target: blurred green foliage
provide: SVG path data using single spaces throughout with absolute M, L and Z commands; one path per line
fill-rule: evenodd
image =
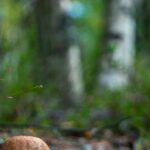
M 80 44 L 82 51 L 82 66 L 84 74 L 84 81 L 86 89 L 86 97 L 81 107 L 74 110 L 68 115 L 66 119 L 73 122 L 73 126 L 82 127 L 89 127 L 94 126 L 101 127 L 104 125 L 108 125 L 112 123 L 114 119 L 127 117 L 131 118 L 126 120 L 127 124 L 135 126 L 145 135 L 149 129 L 150 111 L 149 107 L 150 105 L 150 68 L 148 59 L 150 46 L 149 42 L 150 40 L 150 29 L 149 27 L 150 23 L 149 19 L 150 11 L 150 2 L 144 0 L 136 16 L 137 22 L 137 53 L 135 65 L 131 79 L 131 85 L 122 91 L 109 92 L 111 91 L 99 92 L 99 94 L 95 94 L 96 88 L 97 73 L 99 70 L 99 61 L 104 47 L 103 43 L 104 37 L 106 6 L 105 0 L 95 0 L 94 2 L 83 0 L 82 2 L 85 8 L 84 16 L 75 20 L 75 24 L 79 32 Z M 36 74 L 39 66 L 37 64 L 39 58 L 37 58 L 37 29 L 32 6 L 30 1 L 20 0 L 1 0 L 0 3 L 0 55 L 1 59 L 0 64 L 0 81 L 1 85 L 0 90 L 1 90 L 0 99 L 0 120 L 3 122 L 14 122 L 25 123 L 35 121 L 42 124 L 52 124 L 52 120 L 49 117 L 49 109 L 53 110 L 60 107 L 58 106 L 57 101 L 50 105 L 45 96 L 44 98 L 43 94 L 48 95 L 48 89 L 54 90 L 54 95 L 59 95 L 53 87 L 44 87 L 36 78 Z M 102 109 L 107 108 L 113 112 L 112 116 L 105 119 L 92 118 L 92 112 L 95 110 Z
M 94 2 L 94 6 L 93 3 L 89 1 L 85 1 L 86 12 L 84 17 L 77 21 L 80 33 L 80 37 L 83 48 L 83 70 L 85 78 L 85 87 L 87 92 L 94 92 L 96 80 L 97 80 L 96 76 L 99 70 L 99 61 L 101 52 L 100 49 L 103 49 L 103 42 L 104 30 L 105 22 L 106 20 L 104 19 L 105 15 L 105 3 L 107 3 L 103 0 L 98 0 Z

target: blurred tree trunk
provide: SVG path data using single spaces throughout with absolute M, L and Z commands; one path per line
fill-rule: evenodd
M 60 3 L 61 7 L 65 15 L 68 16 L 68 21 L 67 32 L 69 37 L 68 41 L 69 39 L 68 54 L 69 75 L 69 80 L 71 84 L 71 86 L 72 96 L 73 96 L 75 101 L 79 104 L 81 103 L 83 98 L 84 98 L 84 90 L 83 81 L 82 74 L 83 76 L 81 61 L 81 52 L 79 44 L 79 39 L 77 31 L 77 29 L 74 24 L 74 18 L 71 16 L 70 15 L 71 11 L 73 13 L 74 10 L 71 10 L 71 6 L 72 8 L 74 4 L 71 0 L 61 0 Z
M 133 13 L 136 6 L 136 5 L 135 1 L 129 0 L 108 0 L 107 3 L 107 20 L 108 18 L 106 25 L 107 23 L 106 42 L 106 50 L 103 55 L 102 58 L 103 56 L 101 63 L 102 64 L 101 68 L 101 72 L 99 76 L 99 85 L 102 86 L 106 87 L 109 89 L 113 90 L 120 89 L 127 86 L 129 82 L 129 79 L 130 71 L 132 71 L 133 67 L 135 51 L 135 18 L 133 17 Z
M 136 14 L 137 22 L 137 40 L 136 38 L 137 42 L 137 48 L 141 54 L 143 53 L 147 55 L 149 57 L 148 53 L 150 48 L 150 30 L 149 25 L 150 27 L 150 16 L 149 18 L 150 12 L 150 1 L 144 0 L 139 0 L 138 6 L 139 9 Z
M 72 105 L 77 104 L 76 98 L 73 96 L 75 96 L 72 89 L 72 83 L 70 80 L 70 67 L 68 57 L 68 50 L 70 46 L 70 43 L 67 29 L 69 25 L 69 21 L 70 21 L 66 14 L 62 11 L 61 7 L 60 2 L 59 0 L 37 0 L 36 5 L 35 11 L 36 11 L 38 31 L 39 43 L 39 56 L 40 64 L 39 68 L 41 71 L 39 78 L 39 82 L 41 79 L 41 84 L 43 84 L 47 86 L 46 88 L 50 89 L 49 92 L 51 92 L 52 98 L 57 99 L 59 99 L 60 103 L 63 107 L 68 108 Z
M 70 45 L 70 46 L 68 50 L 68 58 L 70 71 L 69 72 L 69 78 L 71 85 L 71 89 L 74 99 L 77 102 L 75 103 L 81 104 L 82 101 L 84 97 L 84 91 L 83 80 L 82 76 L 81 61 L 80 56 L 81 58 L 80 52 L 80 48 L 77 44 L 74 44 Z

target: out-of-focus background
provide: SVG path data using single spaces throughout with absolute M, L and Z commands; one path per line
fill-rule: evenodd
M 54 0 L 1 0 L 0 3 L 0 127 L 17 126 L 55 127 L 78 129 L 89 129 L 92 133 L 93 129 L 101 130 L 108 128 L 112 131 L 127 134 L 134 130 L 138 131 L 141 138 L 150 139 L 150 65 L 149 61 L 150 49 L 150 2 L 146 0 Z

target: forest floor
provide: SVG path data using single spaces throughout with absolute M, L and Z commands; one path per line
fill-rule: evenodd
M 56 134 L 54 136 L 54 132 L 46 131 L 42 130 L 38 131 L 37 129 L 31 128 L 27 128 L 25 129 L 1 129 L 0 132 L 0 143 L 1 143 L 10 137 L 16 135 L 27 135 L 39 137 L 45 141 L 49 146 L 51 149 L 52 150 L 147 150 L 144 145 L 140 140 L 134 140 L 134 135 L 127 135 L 115 134 L 109 129 L 105 130 L 99 137 L 101 138 L 95 137 L 91 137 L 90 135 L 90 131 L 86 131 L 81 133 L 81 136 L 78 131 L 78 134 L 74 134 L 77 132 L 76 131 L 72 132 L 72 129 L 70 135 L 62 135 L 56 132 L 55 131 Z

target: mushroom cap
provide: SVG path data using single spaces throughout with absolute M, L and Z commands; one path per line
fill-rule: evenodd
M 36 137 L 30 136 L 14 136 L 10 138 L 9 138 L 3 145 L 1 150 L 50 150 L 50 149 L 46 143 L 41 139 Z

